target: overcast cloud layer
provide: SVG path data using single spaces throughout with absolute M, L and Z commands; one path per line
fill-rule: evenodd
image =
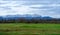
M 0 0 L 0 16 L 9 15 L 24 14 L 36 14 L 44 16 L 52 16 L 50 17 L 60 18 L 60 0 Z

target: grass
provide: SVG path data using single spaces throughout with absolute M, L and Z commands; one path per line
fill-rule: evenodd
M 14 24 L 10 23 L 12 24 L 0 24 L 0 35 L 60 35 L 60 24 L 31 24 L 33 23 L 29 24 L 24 24 L 20 23 L 22 24 L 18 23 Z

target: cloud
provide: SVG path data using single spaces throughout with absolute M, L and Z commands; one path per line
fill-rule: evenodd
M 26 14 L 36 14 L 44 16 L 49 16 L 53 17 L 60 18 L 59 15 L 60 17 L 60 0 L 0 0 L 0 14 L 1 12 L 0 16 L 10 15 L 23 14 L 23 15 Z
M 0 16 L 8 15 L 12 15 L 21 14 L 25 14 L 29 13 L 29 15 L 31 10 L 33 10 L 27 6 L 21 5 L 25 3 L 22 3 L 25 1 L 1 1 L 0 4 L 1 2 L 0 7 L 0 13 L 2 13 L 4 14 L 0 14 Z M 3 5 L 3 3 L 4 3 L 4 4 Z M 32 13 L 31 12 L 31 14 L 32 14 Z

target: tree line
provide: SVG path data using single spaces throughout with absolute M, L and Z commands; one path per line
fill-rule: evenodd
M 1 19 L 0 17 L 0 23 L 60 23 L 60 19 L 50 18 L 52 19 L 47 19 L 35 18 L 27 19 L 23 17 L 15 19 Z

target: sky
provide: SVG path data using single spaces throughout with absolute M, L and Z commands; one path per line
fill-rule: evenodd
M 60 18 L 60 0 L 0 0 L 0 16 L 13 15 L 17 15 L 17 14 L 21 15 L 28 14 L 32 14 L 30 15 L 37 14 L 43 16 L 48 16 L 56 18 Z

